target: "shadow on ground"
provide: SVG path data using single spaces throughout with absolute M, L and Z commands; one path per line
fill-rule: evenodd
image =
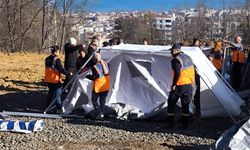
M 13 84 L 22 86 L 28 88 L 36 88 L 36 90 L 38 86 L 46 86 L 46 83 L 42 82 L 30 82 L 26 81 L 14 80 L 5 80 L 8 82 L 12 82 Z
M 5 91 L 14 91 L 16 92 L 11 92 L 4 94 L 0 95 L 0 112 L 3 111 L 9 111 L 28 112 L 42 112 L 45 110 L 46 104 L 46 97 L 47 95 L 45 91 L 21 91 L 17 89 L 12 88 L 6 89 L 5 87 Z
M 39 87 L 46 86 L 46 83 L 42 82 L 43 81 L 37 82 L 31 82 L 19 80 L 12 80 L 4 78 L 0 78 L 1 79 L 6 83 L 8 83 L 6 87 L 6 85 L 4 86 L 5 85 L 0 85 L 0 91 L 6 91 L 11 92 L 11 91 L 13 92 L 24 91 L 24 89 L 35 90 L 39 88 Z
M 93 126 L 104 126 L 109 128 L 123 130 L 133 132 L 144 132 L 169 133 L 182 134 L 190 136 L 205 138 L 215 139 L 215 140 L 227 129 L 231 126 L 233 125 L 233 123 L 230 118 L 213 118 L 199 119 L 192 121 L 189 125 L 189 129 L 182 129 L 181 127 L 181 123 L 176 121 L 174 129 L 167 129 L 166 126 L 167 126 L 166 122 L 157 122 L 138 120 L 122 120 L 111 118 L 106 118 L 103 120 L 79 119 L 68 119 L 67 122 L 68 123 L 76 125 L 81 124 Z
M 132 132 L 144 132 L 177 134 L 181 134 L 186 135 L 192 137 L 196 137 L 207 138 L 215 140 L 227 129 L 234 124 L 229 118 L 219 118 L 199 119 L 192 121 L 188 130 L 182 130 L 179 122 L 177 122 L 174 129 L 166 129 L 166 122 L 156 122 L 137 120 L 129 120 L 131 121 L 124 120 L 120 120 L 112 118 L 106 118 L 103 120 L 81 119 L 67 119 L 66 122 L 70 124 L 77 125 L 81 124 L 85 125 L 94 126 L 103 126 L 109 128 L 127 131 Z M 30 90 L 21 90 L 17 88 L 0 86 L 0 90 L 5 91 L 8 93 L 0 95 L 0 112 L 5 110 L 6 111 L 31 112 L 42 113 L 46 108 L 46 101 L 47 91 L 43 90 L 36 91 Z M 173 149 L 206 149 L 209 148 L 205 145 L 199 146 L 201 145 L 186 145 L 181 144 L 180 146 L 172 146 Z M 20 84 L 21 86 L 31 88 L 33 89 L 32 85 L 36 83 L 10 80 L 16 85 Z M 37 83 L 36 87 L 44 84 L 42 83 Z M 170 147 L 170 144 L 165 146 Z
M 208 145 L 186 145 L 182 146 L 184 145 L 180 146 L 176 146 L 168 145 L 166 144 L 167 147 L 171 149 L 178 150 L 206 150 L 210 148 L 210 146 Z M 163 144 L 160 144 L 164 146 L 165 146 L 164 142 Z

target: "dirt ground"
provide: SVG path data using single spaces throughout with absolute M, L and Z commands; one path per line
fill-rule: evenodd
M 43 83 L 44 73 L 44 60 L 49 54 L 22 53 L 12 53 L 8 54 L 4 53 L 0 53 L 0 58 L 1 62 L 0 69 L 0 112 L 6 110 L 4 111 L 42 112 L 45 110 L 46 106 L 45 107 L 46 92 L 47 86 Z M 83 145 L 88 149 L 96 149 L 100 146 L 104 147 L 112 144 L 108 143 L 85 142 L 75 143 L 66 142 L 62 144 L 57 144 L 62 146 L 57 149 L 81 149 Z M 112 148 L 115 149 L 119 148 L 124 149 L 133 147 L 135 149 L 139 148 L 140 149 L 157 149 L 158 144 L 154 143 L 143 143 L 134 141 L 132 142 L 118 143 L 114 144 Z M 45 144 L 47 149 L 51 144 Z M 60 56 L 61 60 L 63 60 L 63 56 L 61 53 Z M 38 107 L 32 107 L 36 105 Z
M 0 53 L 1 62 L 0 69 L 0 94 L 12 92 L 29 91 L 35 91 L 42 88 L 46 88 L 42 82 L 44 75 L 44 59 L 46 58 L 47 54 L 43 54 L 25 53 L 9 53 L 11 54 Z
M 1 100 L 0 111 L 6 110 L 7 111 L 22 111 L 37 112 L 41 112 L 45 109 L 46 91 L 47 86 L 43 83 L 44 73 L 44 60 L 49 54 L 22 53 L 12 53 L 8 54 L 4 53 L 0 53 L 0 58 L 1 62 L 0 69 L 0 98 Z M 35 108 L 32 106 L 36 106 Z

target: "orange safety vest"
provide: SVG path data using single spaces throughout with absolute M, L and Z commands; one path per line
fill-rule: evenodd
M 195 71 L 193 63 L 190 57 L 182 53 L 180 53 L 176 58 L 178 61 L 179 59 L 181 69 L 180 71 L 180 75 L 177 81 L 176 85 L 181 86 L 179 85 L 184 85 L 191 84 L 195 83 Z M 174 78 L 174 72 L 172 69 L 173 76 Z
M 236 49 L 232 51 L 232 62 L 236 62 L 243 63 L 244 61 L 244 57 L 245 55 L 243 50 L 240 50 Z
M 212 62 L 215 67 L 217 70 L 221 70 L 222 68 L 222 60 L 218 59 L 213 59 Z
M 58 71 L 55 66 L 56 61 L 58 58 L 56 57 L 55 56 L 51 66 L 46 66 L 45 69 L 45 75 L 44 82 L 51 83 L 58 83 L 62 81 L 63 75 L 63 74 Z
M 222 57 L 219 51 L 215 51 L 217 52 L 214 52 L 214 57 L 212 61 L 213 64 L 217 70 L 221 70 L 222 68 Z
M 102 65 L 101 63 L 97 63 L 94 67 L 94 68 L 96 71 L 99 77 L 95 79 L 94 78 L 93 87 L 93 91 L 96 93 L 106 92 L 109 91 L 110 87 L 110 76 L 109 74 L 105 75 L 103 71 Z M 106 67 L 108 67 L 108 66 L 105 62 Z

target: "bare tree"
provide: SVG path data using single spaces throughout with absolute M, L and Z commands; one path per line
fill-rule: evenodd
M 142 43 L 143 38 L 146 36 L 145 32 L 146 22 L 141 18 L 126 16 L 128 17 L 120 18 L 116 19 L 115 22 L 117 26 L 116 29 L 121 32 L 117 32 L 117 36 L 118 36 L 123 39 L 124 39 L 124 42 L 131 43 Z
M 32 25 L 37 21 L 36 19 L 40 12 L 44 6 L 39 1 L 33 0 L 5 0 L 2 2 L 2 6 L 0 10 L 1 14 L 3 14 L 0 19 L 2 23 L 0 28 L 1 32 L 0 34 L 1 38 L 1 42 L 7 52 L 11 52 L 20 51 L 23 49 L 24 44 L 28 42 L 29 40 L 29 36 L 30 32 L 28 32 L 32 30 Z
M 63 45 L 65 35 L 69 36 L 72 31 L 72 26 L 78 24 L 82 18 L 81 12 L 84 12 L 84 9 L 87 5 L 88 0 L 2 0 L 0 3 L 0 11 L 2 15 L 0 17 L 0 48 L 8 52 L 12 52 L 26 50 L 31 50 L 38 49 L 40 53 L 44 47 L 47 47 L 52 44 L 58 44 Z
M 142 13 L 144 14 L 143 16 L 139 16 L 135 17 L 129 16 L 118 18 L 115 21 L 116 27 L 116 31 L 115 36 L 117 36 L 125 40 L 124 41 L 124 42 L 131 43 L 135 43 L 142 44 L 143 40 L 145 38 L 150 41 L 150 44 L 159 44 L 159 41 L 162 42 L 164 38 L 163 39 L 163 35 L 164 35 L 162 31 L 157 31 L 154 25 L 156 21 L 155 18 L 155 14 L 150 12 L 146 12 Z
M 239 25 L 239 30 L 242 34 L 243 38 L 243 42 L 248 45 L 250 45 L 250 34 L 249 36 L 250 28 L 250 0 L 245 0 L 245 3 L 242 10 L 240 17 L 243 18 L 243 19 L 240 26 Z
M 212 21 L 209 19 L 212 17 L 207 15 L 211 13 L 207 12 L 209 11 L 206 0 L 198 0 L 196 10 L 197 10 L 196 17 L 195 15 L 192 19 L 191 17 L 192 28 L 195 29 L 193 33 L 192 37 L 197 37 L 199 39 L 205 39 L 209 37 L 210 35 L 210 30 L 212 27 Z
M 60 11 L 61 9 L 61 15 L 58 15 L 60 16 L 56 18 L 60 21 L 58 23 L 59 25 L 57 29 L 58 32 L 57 33 L 60 47 L 64 46 L 65 38 L 68 38 L 74 31 L 71 30 L 72 27 L 82 22 L 83 22 L 83 14 L 85 9 L 88 4 L 89 1 L 87 0 L 57 0 L 58 2 L 57 8 L 60 13 L 59 9 Z

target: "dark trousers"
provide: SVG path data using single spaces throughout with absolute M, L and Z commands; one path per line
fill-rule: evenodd
M 201 116 L 200 105 L 200 76 L 197 74 L 195 74 L 196 89 L 194 97 L 194 101 L 195 111 L 195 116 L 200 117 Z
M 98 111 L 99 114 L 103 114 L 105 106 L 106 98 L 108 94 L 108 92 L 96 93 L 93 91 L 92 94 L 92 100 L 91 98 L 93 106 L 96 111 Z M 99 100 L 99 105 L 98 102 L 98 98 Z
M 169 96 L 168 103 L 168 114 L 174 114 L 175 108 L 175 106 L 179 98 L 181 99 L 182 110 L 182 114 L 188 116 L 189 114 L 189 104 L 191 100 L 192 90 L 192 85 L 184 85 L 180 86 L 176 86 L 176 88 L 174 92 L 173 90 Z
M 63 84 L 63 88 L 68 84 L 73 77 L 76 72 L 76 68 L 67 68 L 66 70 L 74 74 L 72 75 L 67 75 L 65 79 Z M 64 89 L 68 91 L 69 91 L 73 83 L 70 83 L 67 88 L 68 89 Z
M 48 83 L 48 87 L 49 89 L 47 97 L 47 108 L 56 97 L 56 106 L 59 111 L 61 108 L 61 96 L 60 98 L 61 90 L 61 84 L 58 84 Z
M 235 89 L 237 92 L 240 88 L 241 84 L 241 68 L 243 64 L 242 63 L 234 62 L 232 66 L 231 82 L 231 84 L 234 90 Z
M 189 110 L 189 104 L 192 98 L 192 85 L 190 84 L 188 85 L 176 86 L 176 87 L 175 91 L 171 91 L 168 100 L 168 121 L 169 127 L 172 127 L 174 123 L 174 117 L 175 107 L 177 102 L 179 98 L 181 99 L 182 111 L 182 116 L 181 121 L 182 119 L 182 124 L 184 128 L 188 128 L 188 124 Z

